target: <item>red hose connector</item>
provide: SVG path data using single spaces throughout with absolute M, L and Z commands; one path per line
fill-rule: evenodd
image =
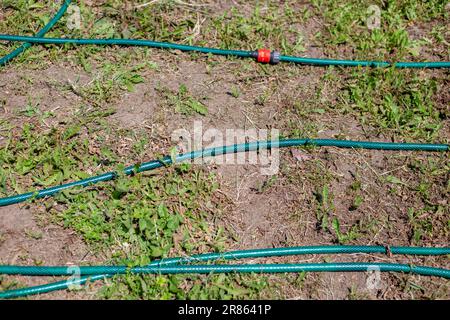
M 257 61 L 261 63 L 268 63 L 270 62 L 271 52 L 269 49 L 260 49 L 256 52 L 258 52 Z
M 258 61 L 256 62 L 265 63 L 276 64 L 280 62 L 280 53 L 277 51 L 272 51 L 268 49 L 258 49 L 252 53 L 252 56 Z

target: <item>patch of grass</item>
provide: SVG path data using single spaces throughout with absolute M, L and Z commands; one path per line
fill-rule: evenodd
M 124 298 L 131 299 L 161 299 L 165 300 L 172 299 L 199 299 L 203 300 L 208 299 L 220 300 L 241 299 L 244 297 L 252 299 L 260 298 L 263 293 L 267 288 L 267 284 L 266 277 L 258 275 L 238 275 L 232 276 L 221 274 L 220 275 L 198 276 L 194 275 L 189 277 L 176 275 L 166 276 L 145 277 L 145 278 L 133 275 L 129 275 L 111 280 L 107 286 L 103 287 L 100 293 L 103 298 L 110 299 Z
M 47 36 L 89 37 L 143 38 L 199 45 L 205 45 L 233 49 L 249 49 L 254 50 L 260 47 L 269 47 L 281 49 L 287 54 L 298 54 L 305 51 L 303 33 L 295 26 L 309 18 L 305 9 L 299 15 L 294 7 L 295 2 L 287 3 L 281 7 L 276 4 L 269 3 L 268 8 L 256 5 L 250 15 L 233 8 L 225 14 L 220 14 L 207 6 L 198 10 L 191 10 L 173 1 L 157 2 L 134 11 L 127 4 L 111 0 L 106 0 L 101 7 L 102 14 L 96 13 L 83 1 L 79 1 L 82 20 L 80 29 L 66 29 L 68 15 L 64 16 L 58 24 L 49 32 Z M 0 23 L 0 31 L 15 34 L 31 34 L 41 28 L 58 7 L 57 2 L 52 5 L 30 3 L 26 1 L 8 1 L 1 5 L 6 8 L 5 18 Z M 67 59 L 65 53 L 73 51 L 77 61 L 87 71 L 92 70 L 88 58 L 102 53 L 106 49 L 96 46 L 46 46 L 44 51 L 40 45 L 36 45 L 19 57 L 15 63 L 31 62 L 38 67 L 42 65 L 46 59 Z M 14 45 L 0 46 L 0 55 L 4 55 Z M 138 50 L 144 51 L 147 49 L 139 48 Z
M 271 176 L 267 179 L 262 182 L 257 184 L 257 186 L 253 189 L 259 193 L 263 193 L 270 189 L 277 181 L 278 180 L 278 176 L 276 175 L 272 175 L 274 176 Z
M 353 198 L 353 202 L 349 208 L 350 212 L 358 209 L 364 201 L 364 196 L 363 198 L 361 187 L 361 181 L 357 180 L 356 180 L 351 184 L 350 188 L 349 193 Z
M 240 89 L 239 91 L 239 87 L 235 86 L 233 86 L 230 91 L 230 95 L 235 98 L 238 98 L 241 94 Z
M 213 32 L 218 35 L 219 47 L 224 48 L 243 48 L 249 50 L 254 50 L 257 48 L 268 47 L 277 48 L 288 54 L 298 54 L 305 51 L 304 44 L 304 35 L 295 25 L 303 21 L 304 17 L 298 15 L 288 2 L 283 6 L 279 6 L 271 3 L 267 3 L 267 7 L 263 8 L 257 4 L 250 15 L 244 14 L 237 9 L 233 8 L 222 16 L 213 19 L 209 31 Z
M 427 217 L 427 215 L 422 211 L 417 211 L 409 207 L 408 212 L 408 218 L 410 223 L 412 227 L 411 242 L 417 245 L 421 245 L 421 241 L 424 236 L 431 236 L 433 232 L 433 225 L 431 221 L 431 217 Z
M 192 115 L 196 113 L 205 116 L 208 112 L 207 106 L 198 100 L 193 97 L 189 92 L 185 84 L 181 84 L 179 87 L 178 92 L 175 93 L 170 90 L 166 88 L 159 88 L 158 92 L 159 91 L 163 96 L 166 100 L 167 104 L 177 112 L 186 115 Z
M 67 179 L 75 179 L 80 176 L 83 168 L 81 160 L 86 160 L 85 165 L 93 165 L 96 159 L 88 158 L 80 159 L 79 151 L 84 150 L 87 154 L 87 140 L 83 141 L 72 141 L 64 143 L 60 132 L 53 130 L 43 135 L 35 135 L 35 126 L 26 124 L 14 143 L 9 143 L 7 148 L 0 150 L 0 157 L 3 176 L 8 178 L 9 183 L 5 184 L 3 190 L 4 192 L 13 193 L 23 191 L 16 184 L 14 172 L 20 175 L 29 175 L 34 182 L 36 186 L 47 186 L 51 184 L 58 184 Z
M 358 290 L 357 286 L 353 285 L 349 288 L 348 297 L 348 299 L 351 300 L 366 300 L 370 299 L 370 295 L 367 293 L 360 290 Z
M 180 246 L 190 252 L 192 244 L 189 237 L 200 230 L 190 230 L 187 225 L 188 219 L 196 220 L 200 228 L 210 231 L 204 222 L 206 213 L 199 205 L 195 198 L 203 198 L 204 203 L 209 201 L 206 196 L 211 194 L 215 188 L 201 172 L 177 172 L 176 170 L 163 176 L 147 177 L 140 176 L 119 178 L 112 186 L 103 186 L 103 192 L 91 192 L 76 194 L 62 194 L 57 198 L 60 203 L 65 204 L 68 208 L 58 215 L 66 225 L 70 225 L 82 233 L 85 239 L 90 242 L 100 242 L 109 246 L 118 241 L 122 244 L 126 242 L 144 257 L 154 258 L 166 255 L 173 245 L 173 236 L 181 225 L 185 225 L 180 235 L 181 239 Z M 100 203 L 91 200 L 100 198 L 104 200 Z
M 437 28 L 434 32 L 422 27 L 431 19 L 444 19 L 448 16 L 443 1 L 432 1 L 419 3 L 408 1 L 389 1 L 385 2 L 353 1 L 342 3 L 335 1 L 314 1 L 315 12 L 323 16 L 327 32 L 321 34 L 320 42 L 325 44 L 324 51 L 331 57 L 339 53 L 341 59 L 384 60 L 390 61 L 411 60 L 424 55 L 431 46 L 440 53 L 445 61 L 449 51 L 432 39 L 442 38 L 442 30 Z M 335 95 L 331 95 L 331 101 L 319 104 L 326 106 L 325 110 L 330 111 L 336 108 L 350 114 L 354 114 L 362 124 L 366 124 L 376 128 L 380 132 L 405 139 L 433 141 L 438 136 L 447 112 L 436 96 L 443 84 L 439 77 L 426 77 L 411 70 L 353 68 L 355 69 L 333 69 L 334 78 L 323 79 L 323 83 L 329 82 L 335 86 L 337 81 L 343 83 Z M 378 29 L 370 30 L 367 25 L 368 19 L 372 13 L 367 10 L 372 5 L 378 5 L 381 13 L 381 23 Z M 426 30 L 421 38 L 411 38 L 412 27 Z
M 324 230 L 328 229 L 329 225 L 329 215 L 335 210 L 332 197 L 330 194 L 328 185 L 324 185 L 320 191 L 315 194 L 317 200 L 319 204 L 316 214 L 320 227 Z
M 361 235 L 358 229 L 358 226 L 356 225 L 351 226 L 349 230 L 346 232 L 342 232 L 339 220 L 336 216 L 332 221 L 332 228 L 334 231 L 337 237 L 338 242 L 341 244 L 345 244 L 354 240 L 358 239 Z
M 351 211 L 353 211 L 359 208 L 363 202 L 364 200 L 363 196 L 358 194 L 354 197 L 353 202 L 349 209 Z
M 37 240 L 42 238 L 43 236 L 42 232 L 40 231 L 36 231 L 31 229 L 27 229 L 26 228 L 25 233 L 30 239 Z
M 215 251 L 225 251 L 230 237 L 224 229 L 212 223 L 212 213 L 219 214 L 221 209 L 216 192 L 218 186 L 214 175 L 202 170 L 196 170 L 188 164 L 165 167 L 163 173 L 152 172 L 126 177 L 120 174 L 118 179 L 87 188 L 68 189 L 48 199 L 33 201 L 36 205 L 46 212 L 51 220 L 77 232 L 95 252 L 101 252 L 110 258 L 106 263 L 134 266 L 144 265 L 155 259 Z M 8 147 L 0 149 L 0 179 L 3 183 L 2 196 L 22 192 L 24 186 L 33 184 L 33 189 L 54 185 L 88 177 L 88 172 L 92 174 L 114 170 L 121 172 L 124 165 L 116 165 L 117 159 L 111 158 L 106 166 L 104 159 L 108 157 L 109 140 L 104 138 L 112 128 L 100 126 L 102 112 L 96 116 L 84 117 L 82 123 L 72 123 L 44 132 L 39 126 L 25 125 L 21 131 L 14 130 L 14 144 L 11 139 Z M 259 297 L 267 286 L 265 277 L 253 275 L 231 275 L 204 276 L 140 276 L 130 275 L 116 278 L 101 291 L 100 295 L 106 298 L 197 298 L 231 299 Z M 145 137 L 134 132 L 135 152 L 141 152 L 146 143 Z M 114 140 L 130 133 L 114 130 Z M 39 234 L 28 231 L 27 235 L 32 238 L 39 238 Z M 84 130 L 93 131 L 88 141 L 85 136 Z M 101 144 L 103 150 L 100 155 L 95 151 Z
M 66 227 L 70 227 L 79 232 L 88 243 L 97 248 L 109 248 L 112 262 L 131 266 L 148 264 L 152 259 L 213 251 L 224 251 L 227 239 L 222 229 L 216 229 L 210 222 L 210 213 L 221 210 L 210 200 L 218 186 L 213 175 L 191 169 L 187 166 L 178 167 L 166 168 L 163 175 L 139 175 L 121 178 L 112 184 L 103 185 L 100 190 L 95 190 L 79 193 L 77 191 L 61 193 L 56 199 L 63 207 L 53 212 Z M 264 285 L 264 280 L 239 275 L 199 277 L 175 276 L 143 276 L 128 275 L 114 279 L 101 293 L 105 298 L 143 298 L 147 299 L 202 298 L 226 299 L 248 297 L 255 297 Z
M 432 79 L 422 79 L 416 74 L 400 73 L 393 69 L 373 69 L 365 71 L 358 70 L 352 73 L 352 78 L 345 87 L 344 104 L 339 104 L 345 111 L 354 110 L 360 110 L 359 117 L 363 123 L 367 123 L 385 131 L 389 131 L 393 134 L 405 136 L 409 139 L 423 139 L 429 141 L 434 140 L 442 126 L 442 122 L 439 111 L 435 108 L 434 97 L 437 91 L 437 83 Z
M 425 38 L 417 39 L 411 39 L 407 28 L 413 23 L 425 22 L 431 19 L 442 18 L 449 16 L 445 9 L 445 1 L 436 0 L 423 2 L 418 2 L 410 0 L 394 1 L 347 1 L 343 3 L 332 0 L 318 1 L 313 2 L 315 6 L 315 10 L 324 17 L 327 31 L 321 34 L 323 42 L 327 43 L 330 53 L 340 47 L 347 46 L 354 48 L 357 58 L 364 59 L 380 59 L 395 60 L 404 58 L 408 56 L 419 56 L 421 47 L 428 44 L 429 39 Z M 367 26 L 373 19 L 374 12 L 369 9 L 373 5 L 377 6 L 380 11 L 380 26 L 372 30 Z
M 131 92 L 135 91 L 135 85 L 144 82 L 144 77 L 140 74 L 147 68 L 155 69 L 156 65 L 150 62 L 137 63 L 130 62 L 130 55 L 121 54 L 117 62 L 104 61 L 99 69 L 100 70 L 94 80 L 86 86 L 79 88 L 71 88 L 74 90 L 88 101 L 97 105 L 103 105 L 106 103 L 111 102 L 124 90 Z
M 0 275 L 0 289 L 3 291 L 15 289 L 19 286 L 22 284 L 18 281 L 9 277 L 2 275 Z

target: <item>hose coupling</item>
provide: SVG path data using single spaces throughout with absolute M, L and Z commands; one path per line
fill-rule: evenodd
M 280 56 L 281 56 L 280 52 L 276 51 L 272 51 L 268 49 L 259 49 L 253 52 L 252 53 L 252 57 L 256 59 L 257 61 L 258 62 L 263 63 L 278 64 L 280 61 Z

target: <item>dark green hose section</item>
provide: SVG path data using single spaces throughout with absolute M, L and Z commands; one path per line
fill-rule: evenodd
M 359 67 L 357 66 L 366 67 L 388 67 L 393 66 L 397 68 L 450 68 L 450 62 L 445 61 L 443 62 L 394 62 L 394 63 L 379 61 L 369 61 L 347 60 L 325 59 L 308 58 L 288 56 L 281 56 L 279 61 L 288 62 L 302 64 L 307 64 L 321 66 L 340 66 Z
M 112 277 L 109 275 L 96 275 L 91 277 L 87 276 L 66 280 L 64 280 L 52 283 L 41 285 L 24 288 L 0 292 L 0 299 L 11 299 L 41 294 L 68 289 L 71 286 L 77 286 L 86 284 L 87 282 L 91 282 Z
M 210 148 L 191 152 L 179 155 L 175 159 L 176 163 L 196 158 L 211 157 L 225 154 L 252 151 L 275 148 L 279 148 L 301 146 L 330 146 L 344 148 L 360 148 L 365 149 L 417 151 L 448 151 L 450 146 L 443 144 L 394 143 L 380 142 L 369 142 L 345 140 L 319 139 L 283 139 L 285 140 L 261 141 Z M 84 187 L 98 183 L 115 179 L 118 175 L 117 172 L 110 172 L 104 174 L 49 188 L 38 191 L 2 198 L 0 200 L 0 207 L 19 203 L 34 198 L 42 198 L 53 195 L 63 190 L 79 186 Z M 155 160 L 141 164 L 130 166 L 124 169 L 124 174 L 128 175 L 156 169 L 164 166 L 172 164 L 172 158 L 167 156 L 160 160 Z
M 117 274 L 123 273 L 126 270 L 153 270 L 153 269 L 167 266 L 191 263 L 210 261 L 215 261 L 220 259 L 229 260 L 269 257 L 275 257 L 314 254 L 339 254 L 362 253 L 404 254 L 425 255 L 443 255 L 450 254 L 450 247 L 435 248 L 417 247 L 392 247 L 392 248 L 381 246 L 308 246 L 304 247 L 275 248 L 246 250 L 221 253 L 216 253 L 202 254 L 190 257 L 182 257 L 157 260 L 144 267 L 112 266 L 80 266 L 80 275 Z M 61 276 L 73 274 L 67 266 L 30 266 L 0 265 L 0 274 L 11 275 L 40 276 Z
M 154 261 L 147 266 L 157 267 L 199 262 L 214 261 L 222 259 L 227 260 L 232 260 L 250 258 L 255 258 L 315 254 L 341 254 L 364 253 L 398 254 L 415 255 L 443 255 L 450 254 L 450 247 L 435 248 L 417 247 L 396 247 L 374 246 L 306 246 L 302 247 L 274 248 L 232 251 L 223 253 L 212 253 L 196 255 L 191 257 L 170 258 Z M 4 299 L 22 297 L 30 295 L 46 293 L 54 291 L 67 289 L 69 286 L 82 285 L 89 281 L 90 282 L 112 277 L 115 274 L 106 273 L 102 274 L 95 274 L 91 276 L 80 276 L 80 277 L 32 287 L 0 292 L 0 298 Z M 0 274 L 6 273 L 11 274 L 41 275 L 42 269 L 46 275 L 55 275 L 46 267 L 30 267 L 8 266 L 0 266 Z M 56 267 L 59 271 L 63 271 L 67 275 L 67 267 Z M 371 264 L 371 271 L 378 266 L 372 265 Z
M 176 43 L 161 42 L 146 40 L 120 39 L 87 39 L 49 38 L 25 36 L 20 36 L 0 34 L 0 40 L 11 41 L 29 42 L 43 44 L 66 44 L 89 45 L 109 45 L 142 46 L 164 49 L 168 49 L 186 51 L 192 51 L 217 55 L 232 56 L 247 58 L 252 57 L 252 51 L 232 50 L 228 50 L 205 47 L 175 44 Z
M 42 37 L 60 20 L 65 13 L 67 9 L 71 2 L 71 0 L 65 0 L 61 7 L 54 17 L 49 21 L 49 23 L 44 26 L 43 29 L 38 32 L 37 31 L 36 37 Z M 0 59 L 0 66 L 2 66 L 22 53 L 30 47 L 31 47 L 31 43 L 30 42 L 26 42 L 16 49 L 10 53 Z
M 149 40 L 127 39 L 84 39 L 62 38 L 55 38 L 33 37 L 1 34 L 0 40 L 45 44 L 64 44 L 87 45 L 109 45 L 132 46 L 141 46 L 165 49 L 174 49 L 184 51 L 207 53 L 216 55 L 233 56 L 247 58 L 254 57 L 254 51 L 230 50 L 177 44 L 173 43 L 153 41 Z M 280 62 L 287 62 L 312 65 L 325 66 L 335 65 L 338 66 L 345 66 L 380 67 L 385 67 L 394 66 L 398 68 L 450 68 L 450 62 L 398 62 L 394 63 L 379 61 L 366 61 L 344 60 L 329 59 L 309 58 L 281 55 Z
M 382 271 L 387 271 L 411 273 L 448 278 L 450 278 L 450 270 L 431 267 L 414 266 L 403 264 L 377 263 L 328 263 L 294 264 L 257 264 L 201 265 L 158 266 L 129 267 L 125 266 L 91 266 L 79 267 L 81 276 L 90 275 L 100 275 L 139 274 L 197 274 L 220 273 L 275 273 L 298 272 L 329 272 L 352 271 L 367 271 L 373 268 L 378 268 Z M 3 274 L 16 275 L 62 276 L 72 275 L 74 273 L 66 266 L 44 267 L 24 267 L 14 266 L 15 272 L 6 268 L 1 269 Z

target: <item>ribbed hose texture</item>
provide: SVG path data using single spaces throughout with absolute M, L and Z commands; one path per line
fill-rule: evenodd
M 147 266 L 157 268 L 154 270 L 163 270 L 158 268 L 183 264 L 222 260 L 233 260 L 249 258 L 255 258 L 315 254 L 339 254 L 370 253 L 420 255 L 443 255 L 450 254 L 450 247 L 435 248 L 419 247 L 357 246 L 304 246 L 302 247 L 274 248 L 233 251 L 222 253 L 212 253 L 202 254 L 190 257 L 171 258 L 154 261 Z M 103 271 L 107 271 L 107 273 L 82 276 L 81 277 L 32 287 L 0 292 L 0 298 L 14 298 L 66 289 L 70 286 L 86 284 L 85 283 L 112 277 L 117 273 L 108 273 L 114 271 L 115 266 L 102 266 L 103 270 L 95 270 L 95 272 Z M 8 266 L 0 266 L 0 275 L 4 271 L 10 274 L 14 274 L 41 275 L 42 269 L 46 275 L 54 275 L 54 271 L 62 272 L 66 275 L 71 274 L 66 267 L 55 267 L 58 269 L 47 269 L 50 267 L 30 267 Z M 427 275 L 444 276 L 448 275 L 448 271 L 441 269 L 422 267 L 413 267 L 405 265 L 398 267 L 389 266 L 391 267 L 384 266 L 383 271 L 388 271 L 411 272 Z M 316 266 L 316 270 L 329 271 L 330 265 L 318 267 Z M 381 270 L 380 265 L 370 264 L 370 270 Z M 339 266 L 340 271 L 348 271 L 349 265 L 345 266 Z M 121 271 L 130 272 L 130 268 L 122 265 Z M 292 268 L 290 270 L 285 272 L 294 272 Z M 267 271 L 274 269 L 271 266 Z M 396 270 L 387 270 L 392 267 Z M 165 272 L 170 272 L 166 268 Z M 313 271 L 311 268 L 307 271 Z M 176 272 L 180 272 L 179 268 Z
M 362 149 L 392 150 L 399 151 L 447 151 L 450 147 L 445 144 L 396 143 L 342 140 L 324 139 L 283 139 L 285 140 L 261 141 L 212 148 L 200 150 L 179 155 L 174 159 L 177 163 L 197 158 L 213 157 L 218 155 L 242 152 L 254 151 L 266 149 L 304 146 L 349 148 Z M 0 198 L 0 206 L 6 206 L 19 203 L 34 198 L 42 198 L 53 195 L 63 190 L 75 187 L 86 187 L 101 182 L 112 180 L 117 177 L 117 172 L 110 172 L 104 174 L 37 191 L 3 198 Z M 167 156 L 160 160 L 155 160 L 138 165 L 129 166 L 122 172 L 126 175 L 152 170 L 168 165 L 172 164 L 172 158 Z

